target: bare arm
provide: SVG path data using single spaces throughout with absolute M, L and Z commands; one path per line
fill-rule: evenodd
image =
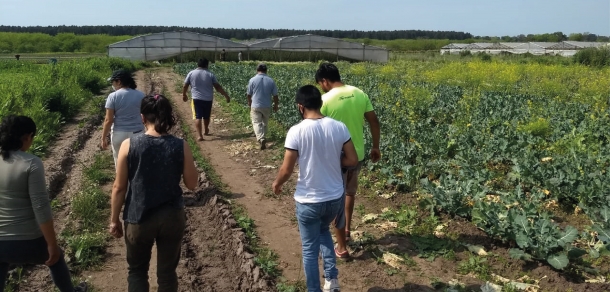
M 353 143 L 350 139 L 349 141 L 344 144 L 342 149 L 344 154 L 341 158 L 341 165 L 344 167 L 352 167 L 357 165 L 358 163 L 358 156 Z
M 112 109 L 106 109 L 106 113 L 105 118 L 103 125 L 102 141 L 101 144 L 102 149 L 107 149 L 108 143 L 107 137 L 109 134 L 112 125 L 114 121 L 114 110 Z
M 272 187 L 275 194 L 278 195 L 282 192 L 282 185 L 289 179 L 293 172 L 298 158 L 298 151 L 286 149 L 283 163 L 278 173 L 277 177 L 273 183 Z
M 226 98 L 227 102 L 230 102 L 230 98 L 229 96 L 223 88 L 219 83 L 214 83 L 213 85 L 216 90 L 217 91 L 221 94 Z
M 188 97 L 187 93 L 188 91 L 189 85 L 185 83 L 183 86 L 182 93 L 183 97 L 183 101 L 185 102 L 188 101 Z
M 197 175 L 198 173 L 194 163 L 194 160 L 192 152 L 188 144 L 184 140 L 184 162 L 183 177 L 183 181 L 185 185 L 188 189 L 193 190 L 197 187 L 198 178 Z
M 248 104 L 251 108 L 252 100 L 252 95 L 248 94 L 247 95 Z
M 371 150 L 371 154 L 370 154 L 372 162 L 378 162 L 381 157 L 379 148 L 380 138 L 380 124 L 378 119 L 374 111 L 370 111 L 365 113 L 365 118 L 369 124 L 370 129 L 372 137 L 373 146 Z
M 273 104 L 274 102 L 273 108 L 275 112 L 277 112 L 279 108 L 279 99 L 278 95 L 274 95 L 273 98 Z
M 126 139 L 121 145 L 118 156 L 116 170 L 116 176 L 112 191 L 111 200 L 111 207 L 110 232 L 114 237 L 118 238 L 122 237 L 123 233 L 122 227 L 119 216 L 120 216 L 121 209 L 125 201 L 125 196 L 127 191 L 128 181 L 128 165 L 127 161 L 129 150 L 130 139 Z

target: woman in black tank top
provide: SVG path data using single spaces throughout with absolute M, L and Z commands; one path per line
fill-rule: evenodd
M 180 256 L 180 247 L 185 228 L 186 219 L 180 183 L 181 179 L 187 188 L 193 190 L 197 185 L 197 173 L 190 148 L 183 140 L 167 133 L 175 124 L 171 103 L 162 95 L 147 96 L 142 100 L 141 109 L 142 120 L 145 125 L 146 131 L 124 141 L 121 146 L 118 154 L 116 178 L 113 188 L 111 202 L 111 222 L 108 231 L 117 239 L 124 235 L 127 249 L 127 261 L 129 265 L 128 291 L 148 291 L 148 270 L 153 243 L 157 242 L 158 256 L 158 283 L 160 291 L 178 291 L 176 269 Z M 119 217 L 122 205 L 125 205 L 123 212 L 124 232 Z

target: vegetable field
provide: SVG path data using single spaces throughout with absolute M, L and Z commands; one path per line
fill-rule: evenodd
M 610 69 L 597 69 L 576 65 L 572 66 L 474 61 L 468 62 L 425 62 L 406 61 L 383 65 L 338 63 L 344 82 L 359 87 L 369 94 L 382 125 L 382 163 L 370 165 L 368 175 L 378 177 L 375 188 L 417 193 L 423 206 L 430 210 L 467 218 L 491 236 L 514 246 L 509 253 L 516 258 L 545 261 L 556 269 L 566 269 L 573 260 L 587 254 L 593 259 L 610 253 Z M 274 119 L 287 128 L 300 121 L 292 98 L 299 86 L 315 83 L 313 79 L 316 66 L 308 63 L 268 64 L 269 75 L 275 79 L 280 91 L 281 107 Z M 245 94 L 247 82 L 254 74 L 255 63 L 215 64 L 210 68 L 230 95 L 244 107 L 233 107 L 248 117 Z M 175 65 L 175 71 L 183 75 L 197 66 L 191 63 Z
M 38 130 L 32 150 L 37 155 L 42 154 L 65 121 L 73 117 L 86 102 L 103 88 L 108 86 L 106 79 L 113 70 L 120 68 L 135 69 L 134 65 L 130 62 L 117 59 L 101 58 L 90 58 L 92 59 L 61 62 L 54 64 L 36 64 L 28 62 L 12 61 L 0 61 L 0 117 L 10 114 L 20 114 L 32 117 L 37 124 Z

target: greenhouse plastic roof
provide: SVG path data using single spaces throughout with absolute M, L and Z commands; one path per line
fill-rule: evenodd
M 229 52 L 243 51 L 274 50 L 302 52 L 325 52 L 356 60 L 379 62 L 387 62 L 389 58 L 389 52 L 384 48 L 346 41 L 334 38 L 312 35 L 303 35 L 268 39 L 237 42 L 213 36 L 185 31 L 179 32 L 168 32 L 151 34 L 137 37 L 109 45 L 109 56 L 126 58 L 132 60 L 157 60 L 196 50 L 219 51 L 223 49 Z

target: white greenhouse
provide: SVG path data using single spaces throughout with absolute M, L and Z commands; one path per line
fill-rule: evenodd
M 109 45 L 107 54 L 111 57 L 118 57 L 128 59 L 134 61 L 140 60 L 145 61 L 153 61 L 167 58 L 194 51 L 216 51 L 220 52 L 223 48 L 227 51 L 243 51 L 247 50 L 247 46 L 241 43 L 208 35 L 181 31 L 183 32 L 170 32 L 158 33 L 140 36 L 127 40 Z
M 440 50 L 441 54 L 458 54 L 465 51 L 469 51 L 472 53 L 479 53 L 498 54 L 502 53 L 521 54 L 529 53 L 535 55 L 546 55 L 544 54 L 567 56 L 572 56 L 582 49 L 586 48 L 608 46 L 608 43 L 598 42 L 586 42 L 564 41 L 559 43 L 551 42 L 539 42 L 517 43 L 504 42 L 498 43 L 481 43 L 463 44 L 455 43 L 445 46 Z
M 312 58 L 321 57 L 320 52 L 324 57 L 333 56 L 339 58 L 357 61 L 387 62 L 389 58 L 389 51 L 383 48 L 333 38 L 314 35 L 305 35 L 241 42 L 237 42 L 213 36 L 184 31 L 179 32 L 170 32 L 158 33 L 140 36 L 124 41 L 111 44 L 108 48 L 108 56 L 113 57 L 119 57 L 131 60 L 155 61 L 177 56 L 191 52 L 213 52 L 214 60 L 223 49 L 228 53 L 236 55 L 237 52 L 242 52 L 244 60 L 250 58 L 251 54 L 256 54 L 260 57 L 262 51 L 271 52 L 274 59 L 282 60 L 283 52 L 289 54 L 298 54 L 301 59 L 312 61 Z

